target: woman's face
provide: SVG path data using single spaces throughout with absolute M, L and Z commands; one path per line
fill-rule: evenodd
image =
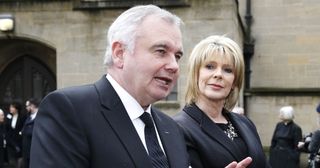
M 226 99 L 230 92 L 233 87 L 233 83 L 235 78 L 235 70 L 233 62 L 231 59 L 231 56 L 214 56 L 214 58 L 207 61 L 203 63 L 199 70 L 199 76 L 198 83 L 200 94 L 200 100 L 203 99 L 207 99 L 213 101 L 223 101 Z
M 9 110 L 11 114 L 15 114 L 19 111 L 12 105 L 11 104 Z

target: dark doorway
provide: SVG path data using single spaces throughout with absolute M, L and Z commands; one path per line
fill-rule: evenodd
M 15 101 L 19 102 L 23 104 L 27 99 L 31 97 L 36 98 L 41 100 L 42 98 L 50 92 L 56 89 L 56 82 L 54 74 L 39 60 L 34 57 L 30 55 L 24 55 L 19 57 L 13 61 L 4 69 L 0 75 L 0 107 L 6 111 L 8 111 L 8 106 L 11 102 Z

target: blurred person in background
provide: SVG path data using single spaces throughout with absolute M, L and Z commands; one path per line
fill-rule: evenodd
M 293 121 L 294 117 L 294 110 L 292 106 L 285 106 L 280 109 L 279 113 L 279 117 L 281 122 L 277 123 L 276 127 L 273 134 L 271 143 L 270 152 L 270 161 L 269 159 L 270 165 L 274 168 L 299 168 L 300 158 L 300 152 L 298 148 L 298 144 L 302 139 L 302 131 L 299 125 L 298 125 Z
M 232 112 L 239 114 L 244 115 L 244 108 L 243 108 L 239 106 L 235 106 L 232 110 Z
M 0 168 L 3 168 L 3 165 L 5 161 L 5 143 L 6 145 L 5 138 L 6 133 L 5 120 L 5 115 L 3 110 L 1 108 L 0 111 Z
M 20 130 L 21 132 L 25 119 L 25 118 L 21 113 L 22 107 L 20 103 L 16 102 L 12 102 L 10 105 L 9 110 L 10 113 L 7 116 L 7 120 L 6 124 L 7 130 L 6 138 L 7 146 L 7 151 L 9 163 L 11 166 L 18 167 L 18 159 L 22 157 L 22 150 L 21 152 L 22 146 L 22 137 L 20 134 Z
M 299 143 L 299 147 L 305 151 L 309 153 L 308 163 L 308 167 L 311 168 L 320 168 L 320 129 L 317 129 L 317 130 L 309 134 L 309 135 L 304 141 L 300 142 Z M 318 121 L 319 121 L 320 106 L 320 102 L 318 106 L 317 105 L 316 111 L 318 115 Z M 318 122 L 318 127 L 319 127 L 319 123 Z
M 26 110 L 28 111 L 29 115 L 25 122 L 21 132 L 22 134 L 22 150 L 23 162 L 24 168 L 29 168 L 30 156 L 30 151 L 32 139 L 32 135 L 35 117 L 36 117 L 38 110 L 39 102 L 38 100 L 34 98 L 30 98 L 30 99 L 26 101 Z

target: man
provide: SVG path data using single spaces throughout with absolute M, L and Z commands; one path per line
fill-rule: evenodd
M 178 77 L 179 70 L 178 61 L 183 56 L 181 33 L 179 26 L 181 21 L 178 17 L 153 5 L 134 7 L 124 12 L 113 22 L 108 31 L 108 43 L 105 61 L 107 68 L 108 74 L 92 85 L 68 88 L 53 92 L 44 99 L 39 108 L 39 112 L 35 123 L 31 151 L 31 168 L 55 168 L 59 167 L 74 168 L 119 168 L 123 167 L 130 168 L 144 168 L 159 167 L 184 168 L 188 167 L 188 158 L 184 141 L 177 125 L 172 119 L 150 105 L 155 102 L 166 97 L 174 86 Z
M 26 108 L 27 115 L 30 115 L 31 110 L 30 105 L 30 103 L 28 99 L 25 104 Z
M 309 155 L 309 162 L 308 162 L 310 167 L 320 168 L 320 129 L 316 129 L 312 134 L 309 145 L 308 144 L 307 148 L 310 154 Z M 318 115 L 318 128 L 320 125 L 319 121 L 320 113 L 320 104 L 319 104 L 316 109 L 316 111 Z
M 30 99 L 26 101 L 26 109 L 29 114 L 29 116 L 26 120 L 23 127 L 21 132 L 22 134 L 22 150 L 23 162 L 24 168 L 29 168 L 30 156 L 30 152 L 32 137 L 33 128 L 34 124 L 34 120 L 37 114 L 38 110 L 39 101 L 38 100 L 34 98 L 30 98 Z
M 44 99 L 39 108 L 39 112 L 35 122 L 31 150 L 31 160 L 30 167 L 35 168 L 106 168 L 135 167 L 140 168 L 153 166 L 149 158 L 144 137 L 144 122 L 138 117 L 145 112 L 151 113 L 157 129 L 157 135 L 162 149 L 170 167 L 175 168 L 188 167 L 186 148 L 178 128 L 174 121 L 170 118 L 152 107 L 151 104 L 167 96 L 175 84 L 178 77 L 178 61 L 182 54 L 182 46 L 181 33 L 179 27 L 180 22 L 179 18 L 164 10 L 152 5 L 148 6 L 139 6 L 128 10 L 119 16 L 109 28 L 108 37 L 108 46 L 106 56 L 106 62 L 108 74 L 94 84 L 85 86 L 68 88 L 53 92 Z

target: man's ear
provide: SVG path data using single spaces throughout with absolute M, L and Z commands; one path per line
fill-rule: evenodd
M 112 55 L 113 63 L 116 67 L 121 68 L 123 67 L 124 61 L 124 55 L 125 51 L 124 44 L 123 44 L 120 42 L 117 41 L 112 44 Z

